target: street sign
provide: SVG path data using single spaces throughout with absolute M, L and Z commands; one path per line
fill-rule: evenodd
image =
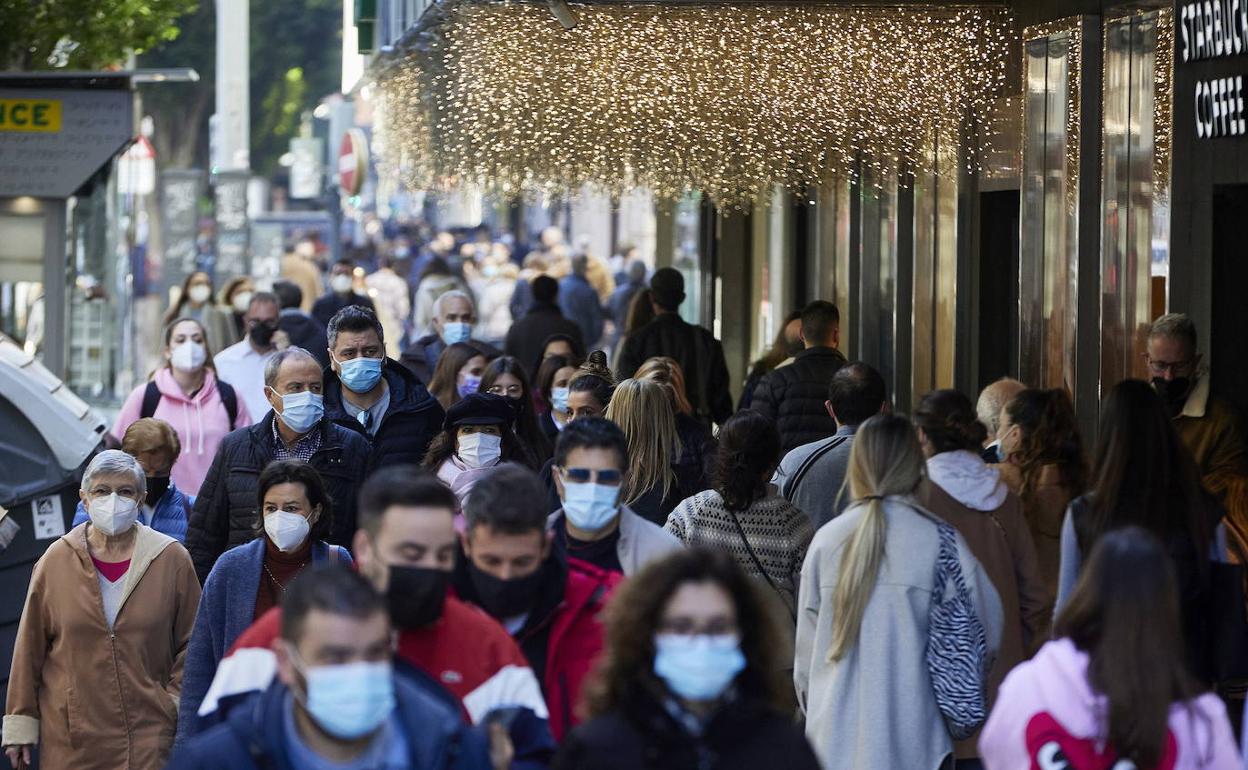
M 362 130 L 353 128 L 344 134 L 338 157 L 339 186 L 343 194 L 349 196 L 357 195 L 361 189 L 368 170 L 368 145 L 367 138 Z
M 292 199 L 310 199 L 320 197 L 323 191 L 323 141 L 318 138 L 295 138 L 290 140 L 290 150 L 293 160 L 290 169 L 290 183 L 289 194 Z
M 55 99 L 31 94 L 32 89 L 0 89 L 0 197 L 23 196 L 65 198 L 70 196 L 134 137 L 133 114 L 133 95 L 127 90 L 55 90 Z

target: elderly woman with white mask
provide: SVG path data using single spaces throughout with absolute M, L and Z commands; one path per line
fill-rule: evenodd
M 173 539 L 137 522 L 139 506 L 146 493 L 145 473 L 136 458 L 117 450 L 106 450 L 90 461 L 79 490 L 90 519 L 55 541 L 35 565 L 15 642 L 3 722 L 3 744 L 11 764 L 19 770 L 29 765 L 37 745 L 41 767 L 101 770 L 162 767 L 173 743 L 184 660 L 201 591 L 188 552 Z
M 164 333 L 164 349 L 165 365 L 156 371 L 148 382 L 141 384 L 132 391 L 123 405 L 112 431 L 115 437 L 122 438 L 132 423 L 141 418 L 154 417 L 173 425 L 181 445 L 181 452 L 173 466 L 170 477 L 180 490 L 192 498 L 197 495 L 222 439 L 235 428 L 249 426 L 254 422 L 244 401 L 231 385 L 218 379 L 204 326 L 192 318 L 178 318 L 167 324 Z

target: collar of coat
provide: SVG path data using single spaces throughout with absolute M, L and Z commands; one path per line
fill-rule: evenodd
M 118 608 L 119 613 L 151 564 L 168 546 L 176 541 L 172 538 L 153 529 L 149 526 L 135 523 L 136 535 L 134 550 L 126 573 L 122 596 Z M 62 537 L 78 556 L 84 566 L 94 572 L 95 570 L 87 543 L 87 531 L 91 522 L 87 521 L 73 529 Z
M 1210 391 L 1210 380 L 1207 370 L 1198 371 L 1196 382 L 1185 402 L 1184 407 L 1178 417 L 1202 418 L 1206 415 Z

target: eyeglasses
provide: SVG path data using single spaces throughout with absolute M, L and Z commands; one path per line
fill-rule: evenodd
M 658 627 L 658 633 L 684 635 L 701 635 L 716 636 L 739 633 L 737 624 L 729 618 L 720 616 L 711 618 L 701 623 L 690 617 L 679 616 L 672 618 L 661 618 Z
M 510 398 L 520 398 L 523 394 L 522 386 L 518 384 L 508 385 L 509 386 L 495 385 L 490 387 L 487 392 L 491 394 L 503 396 Z
M 1189 368 L 1192 363 L 1191 359 L 1182 361 L 1170 362 L 1154 360 L 1150 358 L 1146 360 L 1151 373 L 1158 376 L 1163 375 L 1169 372 L 1176 374 Z
M 619 486 L 622 480 L 622 472 L 612 469 L 603 469 L 597 470 L 585 468 L 559 468 L 561 475 L 565 482 L 580 484 L 594 482 L 606 486 Z

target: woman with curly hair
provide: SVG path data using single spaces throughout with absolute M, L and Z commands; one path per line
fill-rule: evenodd
M 1045 390 L 1029 389 L 1020 393 L 1003 409 L 998 434 L 1000 450 L 1005 461 L 997 466 L 1004 481 L 1021 500 L 1037 552 L 1041 577 L 1050 597 L 1056 595 L 1060 563 L 1060 539 L 1063 520 L 1068 504 L 1087 489 L 1087 466 L 1073 407 L 1067 393 L 1060 389 Z
M 780 459 L 780 439 L 775 425 L 760 414 L 748 410 L 731 417 L 721 430 L 712 475 L 712 488 L 698 493 L 680 502 L 668 517 L 665 528 L 688 546 L 704 546 L 728 552 L 746 573 L 770 586 L 773 593 L 781 598 L 789 614 L 793 613 L 802 564 L 814 531 L 810 518 L 795 506 L 783 498 L 769 481 Z
M 607 609 L 607 647 L 586 691 L 586 720 L 566 738 L 552 766 L 557 770 L 594 770 L 673 769 L 740 770 L 773 767 L 789 770 L 818 770 L 815 754 L 784 708 L 790 685 L 777 674 L 774 628 L 750 581 L 730 556 L 720 552 L 695 549 L 676 553 L 652 563 L 617 589 Z

